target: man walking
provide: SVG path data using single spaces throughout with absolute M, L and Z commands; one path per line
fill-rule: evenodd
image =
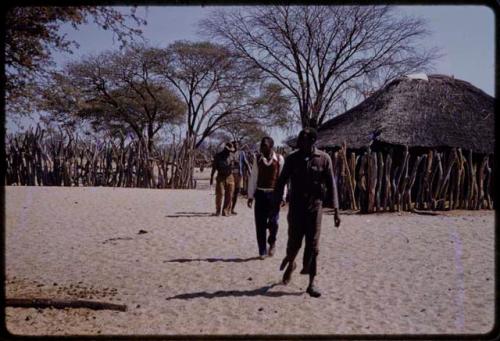
M 273 256 L 275 251 L 275 246 L 278 227 L 279 208 L 272 213 L 273 209 L 273 192 L 278 178 L 284 166 L 284 158 L 273 150 L 274 142 L 271 137 L 264 137 L 261 141 L 260 152 L 254 159 L 248 186 L 248 200 L 247 205 L 251 209 L 255 198 L 255 208 L 254 212 L 255 216 L 256 233 L 260 259 L 264 259 L 266 255 Z M 266 239 L 267 229 L 269 229 L 269 236 L 267 240 L 269 247 L 268 252 L 266 249 Z
M 235 185 L 232 197 L 231 213 L 234 215 L 238 214 L 235 210 L 238 196 L 242 187 L 243 181 L 243 176 L 245 172 L 250 172 L 250 167 L 246 158 L 244 151 L 240 150 L 240 143 L 237 141 L 233 141 L 233 145 L 235 152 L 231 157 L 232 172 Z
M 236 150 L 231 143 L 226 143 L 226 144 L 223 150 L 215 155 L 213 161 L 210 181 L 210 185 L 212 185 L 215 172 L 217 172 L 216 183 L 216 210 L 215 215 L 218 216 L 221 214 L 221 207 L 223 216 L 229 216 L 231 211 L 232 197 L 234 190 L 234 181 L 230 159 L 230 154 Z M 224 203 L 222 207 L 222 199 L 224 196 Z
M 317 258 L 319 251 L 319 241 L 321 226 L 322 210 L 323 206 L 334 206 L 334 218 L 336 228 L 340 225 L 338 196 L 337 189 L 332 169 L 332 161 L 328 154 L 319 150 L 315 146 L 317 132 L 311 128 L 306 128 L 299 133 L 297 142 L 298 150 L 285 158 L 285 165 L 276 185 L 275 192 L 274 211 L 279 210 L 279 202 L 283 195 L 285 185 L 290 178 L 288 224 L 289 224 L 286 256 L 281 263 L 280 270 L 286 269 L 283 278 L 283 284 L 288 284 L 296 267 L 295 259 L 301 247 L 302 240 L 305 236 L 305 245 L 302 274 L 309 274 L 309 284 L 306 291 L 311 297 L 318 297 L 322 295 L 316 287 L 314 281 L 317 271 Z

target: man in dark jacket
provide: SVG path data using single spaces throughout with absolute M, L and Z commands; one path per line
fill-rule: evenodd
M 223 150 L 215 155 L 213 160 L 210 181 L 210 185 L 212 185 L 215 173 L 217 172 L 216 183 L 216 210 L 215 215 L 218 216 L 222 213 L 223 216 L 229 216 L 231 213 L 232 197 L 234 190 L 234 179 L 233 177 L 230 156 L 235 150 L 231 143 L 226 143 L 226 144 Z M 224 202 L 222 206 L 222 199 L 224 196 Z
M 319 297 L 321 294 L 314 284 L 314 279 L 317 273 L 317 258 L 319 251 L 319 241 L 321 226 L 322 210 L 323 206 L 329 206 L 334 208 L 334 218 L 336 228 L 340 225 L 338 196 L 336 184 L 332 169 L 332 161 L 328 154 L 319 150 L 315 146 L 317 132 L 311 128 L 306 128 L 299 133 L 297 142 L 298 150 L 290 154 L 285 160 L 284 168 L 279 177 L 275 188 L 274 201 L 274 210 L 278 210 L 286 182 L 290 181 L 289 196 L 290 200 L 288 216 L 288 239 L 286 255 L 281 264 L 280 271 L 286 268 L 283 278 L 283 283 L 288 284 L 296 267 L 295 258 L 302 245 L 302 240 L 305 236 L 305 245 L 302 274 L 309 274 L 309 284 L 306 292 L 313 297 Z

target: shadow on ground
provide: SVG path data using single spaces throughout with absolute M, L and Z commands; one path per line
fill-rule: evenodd
M 202 258 L 194 259 L 177 259 L 167 260 L 163 262 L 166 263 L 170 263 L 168 262 L 176 263 L 197 262 L 236 262 L 234 263 L 246 262 L 250 261 L 259 260 L 259 257 L 252 257 L 250 258 L 208 258 L 200 259 Z
M 170 215 L 164 216 L 170 218 L 189 217 L 203 217 L 214 216 L 214 214 L 210 212 L 177 212 L 173 215 Z
M 166 298 L 166 300 L 171 300 L 176 299 L 187 300 L 197 298 L 208 298 L 208 299 L 224 297 L 243 297 L 264 296 L 271 297 L 294 296 L 299 296 L 303 295 L 303 292 L 289 292 L 277 291 L 269 292 L 270 289 L 280 284 L 281 283 L 275 283 L 264 287 L 252 290 L 239 290 L 217 291 L 212 293 L 204 291 L 205 292 L 200 292 L 181 294 L 174 296 Z

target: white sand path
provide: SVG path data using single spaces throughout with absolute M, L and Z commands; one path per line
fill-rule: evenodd
M 289 286 L 279 285 L 282 274 L 278 269 L 286 244 L 286 208 L 281 214 L 276 256 L 262 261 L 256 260 L 257 248 L 252 210 L 248 209 L 244 199 L 239 200 L 237 217 L 212 217 L 214 194 L 207 190 L 162 190 L 107 188 L 6 187 L 6 205 L 6 290 L 8 297 L 86 298 L 127 305 L 127 312 L 108 311 L 7 308 L 7 328 L 14 334 L 135 334 L 326 334 L 487 333 L 494 325 L 494 211 L 461 211 L 432 216 L 408 214 L 387 214 L 371 215 L 343 214 L 340 230 L 333 227 L 333 216 L 324 216 L 320 249 L 318 283 L 324 295 L 315 300 L 304 293 L 308 278 L 295 273 Z M 301 251 L 298 257 L 300 271 Z

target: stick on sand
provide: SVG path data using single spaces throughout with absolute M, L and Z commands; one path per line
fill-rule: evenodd
M 6 298 L 6 306 L 15 307 L 38 308 L 47 308 L 51 307 L 59 309 L 70 308 L 86 308 L 96 310 L 109 310 L 126 311 L 127 308 L 126 305 L 122 305 L 95 301 L 75 300 L 61 299 L 53 299 L 35 298 L 31 299 L 17 298 Z

